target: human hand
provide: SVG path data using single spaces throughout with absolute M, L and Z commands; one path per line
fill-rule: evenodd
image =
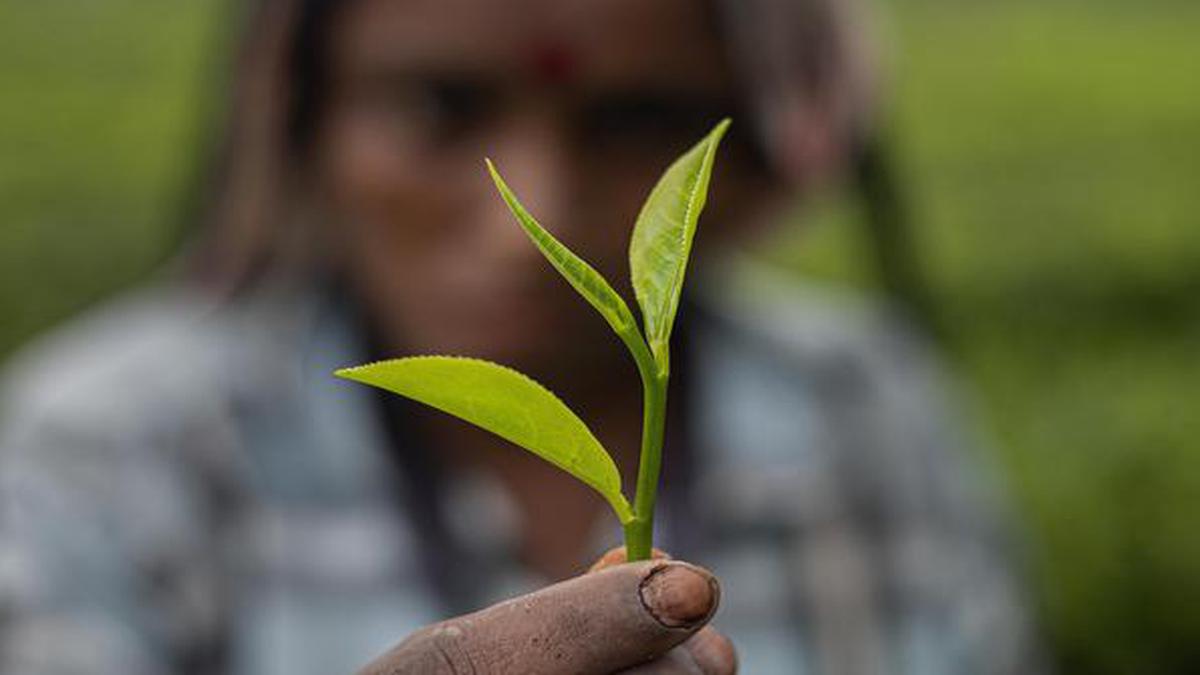
M 690 564 L 662 559 L 620 565 L 624 552 L 607 554 L 588 574 L 419 630 L 365 668 L 360 675 L 396 675 L 402 673 L 429 673 L 435 675 L 486 675 L 571 673 L 585 675 L 734 675 L 737 665 L 731 642 L 707 625 L 719 603 L 719 584 L 709 572 Z

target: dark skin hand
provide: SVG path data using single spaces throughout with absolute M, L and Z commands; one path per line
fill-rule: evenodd
M 655 560 L 624 564 L 624 551 L 619 549 L 604 556 L 589 573 L 498 604 L 475 613 L 447 620 L 416 632 L 361 671 L 360 675 L 385 675 L 405 673 L 428 673 L 436 675 L 529 675 L 570 673 L 584 675 L 733 675 L 737 670 L 735 653 L 729 640 L 707 625 L 717 609 L 720 593 L 718 581 L 704 569 L 657 555 Z

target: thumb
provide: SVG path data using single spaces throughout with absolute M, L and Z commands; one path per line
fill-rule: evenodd
M 416 633 L 362 671 L 365 675 L 410 672 L 456 675 L 462 673 L 498 674 L 579 673 L 583 675 L 607 675 L 659 656 L 687 639 L 711 618 L 719 602 L 719 584 L 707 570 L 682 562 L 656 560 L 622 565 L 578 577 L 467 615 L 436 624 Z

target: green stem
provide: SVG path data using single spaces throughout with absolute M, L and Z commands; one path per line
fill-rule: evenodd
M 652 524 L 636 518 L 625 523 L 624 528 L 625 543 L 627 555 L 627 561 L 636 561 L 649 559 L 652 548 Z
M 654 358 L 636 326 L 617 332 L 634 357 L 643 384 L 643 429 L 638 473 L 633 511 L 634 517 L 624 525 L 627 556 L 628 561 L 646 560 L 650 558 L 652 547 L 654 510 L 661 467 L 665 420 L 667 373 L 661 372 Z
M 651 557 L 654 515 L 661 466 L 665 423 L 666 397 L 666 376 L 656 376 L 644 381 L 644 410 L 641 452 L 634 505 L 634 518 L 625 529 L 627 556 L 628 561 L 646 560 Z

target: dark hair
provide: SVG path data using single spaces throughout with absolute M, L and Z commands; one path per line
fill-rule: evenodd
M 288 118 L 288 140 L 290 149 L 294 152 L 301 152 L 314 133 L 321 113 L 319 103 L 327 98 L 329 74 L 327 70 L 330 32 L 328 28 L 338 12 L 348 3 L 344 0 L 300 0 L 294 40 L 291 44 L 288 71 L 291 83 L 291 100 Z

